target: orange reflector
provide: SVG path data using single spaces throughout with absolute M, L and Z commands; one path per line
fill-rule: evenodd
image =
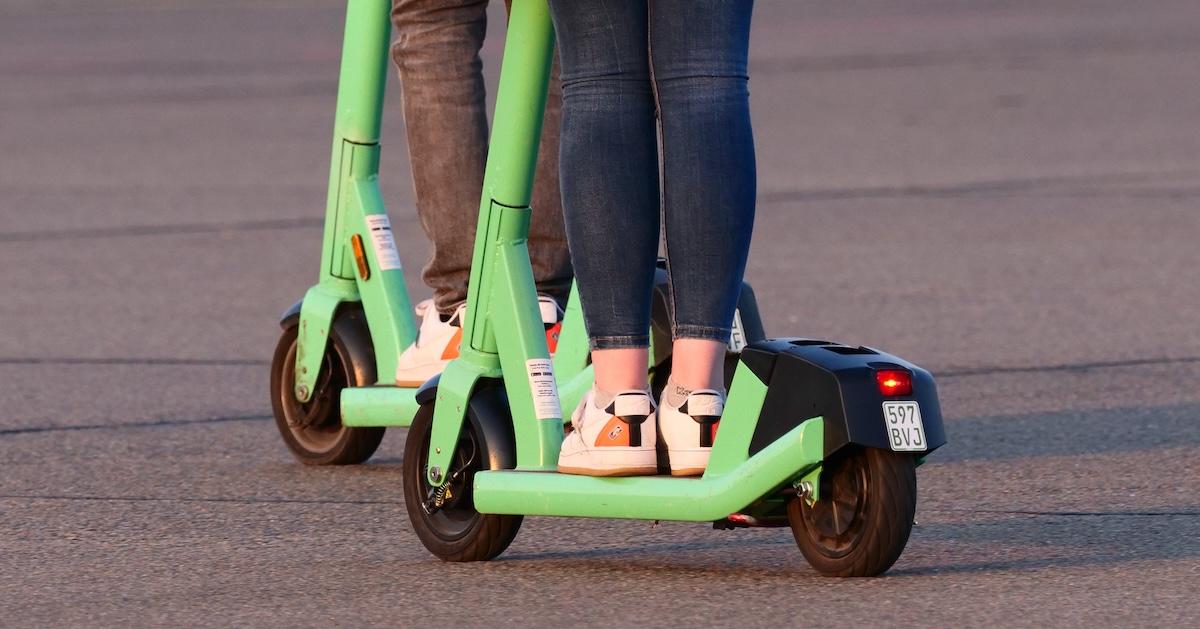
M 370 272 L 365 253 L 362 236 L 354 234 L 351 239 L 352 248 L 359 276 L 364 281 L 368 280 L 370 276 Z

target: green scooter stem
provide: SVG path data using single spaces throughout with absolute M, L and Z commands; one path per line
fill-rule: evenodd
M 379 141 L 390 38 L 390 0 L 349 0 L 344 38 L 319 282 L 304 295 L 298 330 L 294 393 L 302 403 L 310 399 L 324 356 L 331 324 L 338 308 L 344 303 L 361 301 L 369 322 L 376 362 L 377 382 L 390 384 L 395 378 L 396 361 L 401 351 L 415 340 L 417 329 L 378 183 Z M 363 265 L 360 269 L 351 245 L 356 236 L 362 248 Z
M 439 486 L 453 457 L 470 395 L 478 378 L 503 376 L 516 436 L 517 464 L 520 469 L 554 471 L 562 438 L 562 413 L 552 375 L 547 388 L 534 389 L 535 373 L 545 373 L 549 358 L 526 241 L 531 211 L 530 206 L 555 37 L 545 0 L 516 0 L 511 7 L 499 88 L 481 199 L 460 357 L 449 364 L 440 378 L 429 450 L 428 481 Z

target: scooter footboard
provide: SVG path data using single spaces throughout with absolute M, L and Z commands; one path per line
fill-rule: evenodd
M 801 473 L 819 467 L 822 423 L 814 418 L 800 424 L 761 451 L 722 474 L 706 474 L 702 477 L 643 476 L 639 477 L 596 477 L 556 473 L 509 470 L 481 471 L 474 476 L 474 507 L 481 513 L 711 522 L 721 521 L 755 503 Z
M 768 388 L 749 449 L 751 456 L 765 448 L 809 417 L 824 417 L 824 454 L 827 458 L 849 445 L 900 451 L 923 457 L 946 442 L 939 401 L 933 377 L 928 371 L 898 357 L 870 348 L 813 339 L 789 338 L 756 342 L 742 351 L 741 360 Z

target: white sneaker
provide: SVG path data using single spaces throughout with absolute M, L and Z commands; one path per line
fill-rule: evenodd
M 656 441 L 657 437 L 655 411 L 652 397 L 646 391 L 630 390 L 619 393 L 607 407 L 602 409 L 595 406 L 593 389 L 586 396 L 572 415 L 571 423 L 573 430 L 565 438 L 560 452 L 558 471 L 562 473 L 596 476 L 622 476 L 653 475 L 657 473 Z
M 444 321 L 431 298 L 417 304 L 415 311 L 421 322 L 415 342 L 403 351 L 398 360 L 396 375 L 396 385 L 404 387 L 418 387 L 434 376 L 442 372 L 450 360 L 458 356 L 462 332 L 461 321 L 466 305 L 461 305 Z
M 555 299 L 551 297 L 543 295 L 539 295 L 539 309 L 543 323 L 546 328 L 546 337 L 548 350 L 551 355 L 556 353 L 558 341 L 561 333 L 564 312 Z
M 693 390 L 678 408 L 670 406 L 664 393 L 658 416 L 661 434 L 666 447 L 672 476 L 693 476 L 703 474 L 707 465 L 724 405 L 724 398 L 718 391 L 707 389 Z
M 397 362 L 396 385 L 403 387 L 418 387 L 444 370 L 449 361 L 459 356 L 462 333 L 461 321 L 466 305 L 461 305 L 446 319 L 438 312 L 431 298 L 419 303 L 414 310 L 421 321 L 416 341 L 402 352 Z M 539 296 L 539 306 L 543 322 L 547 327 L 547 340 L 551 354 L 555 352 L 561 325 L 562 312 L 555 300 L 547 296 Z

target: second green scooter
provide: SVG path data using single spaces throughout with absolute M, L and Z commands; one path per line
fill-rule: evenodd
M 532 185 L 554 39 L 545 0 L 513 1 L 481 205 L 460 354 L 441 375 L 417 388 L 393 387 L 397 356 L 416 337 L 411 306 L 378 184 L 379 138 L 389 34 L 389 0 L 349 0 L 320 281 L 281 320 L 284 331 L 273 360 L 271 394 L 279 431 L 298 458 L 311 464 L 358 463 L 371 456 L 386 426 L 410 426 L 404 456 L 404 496 L 415 532 L 432 554 L 453 562 L 497 557 L 514 538 L 524 515 L 535 515 L 710 522 L 719 528 L 790 526 L 801 551 L 820 573 L 845 576 L 876 575 L 890 567 L 905 547 L 915 512 L 917 463 L 945 440 L 935 385 L 928 371 L 878 350 L 813 339 L 763 340 L 752 291 L 744 290 L 728 368 L 730 393 L 703 477 L 592 478 L 555 472 L 563 431 L 563 407 L 572 408 L 591 384 L 586 338 L 576 299 L 569 301 L 557 352 L 551 360 L 526 247 Z M 649 378 L 660 385 L 669 369 L 669 322 L 658 308 Z

